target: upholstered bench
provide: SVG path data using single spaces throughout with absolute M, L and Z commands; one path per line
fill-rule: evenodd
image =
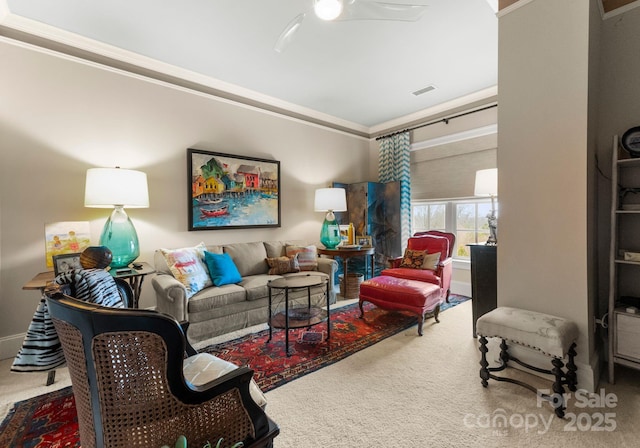
M 359 300 L 360 318 L 364 317 L 363 302 L 369 302 L 385 310 L 409 311 L 418 315 L 418 335 L 423 336 L 422 328 L 426 312 L 433 312 L 435 321 L 439 322 L 438 316 L 442 299 L 439 286 L 431 283 L 388 276 L 378 276 L 364 281 L 360 286 Z
M 566 407 L 564 384 L 572 391 L 576 391 L 577 384 L 576 367 L 574 360 L 578 329 L 575 323 L 569 320 L 547 314 L 508 307 L 499 307 L 477 319 L 477 333 L 480 338 L 481 365 L 480 374 L 482 385 L 487 388 L 489 379 L 517 384 L 531 390 L 542 398 L 551 402 L 558 417 L 563 418 Z M 490 372 L 503 371 L 511 360 L 515 361 L 522 366 L 540 373 L 555 375 L 552 389 L 553 395 L 543 394 L 530 385 L 514 379 L 496 376 Z M 530 347 L 551 358 L 552 369 L 544 369 L 529 365 L 519 360 L 508 353 L 507 341 L 523 346 Z M 500 358 L 502 364 L 498 367 L 489 368 L 486 357 L 488 336 L 502 338 Z M 565 371 L 563 361 L 568 355 L 568 360 Z

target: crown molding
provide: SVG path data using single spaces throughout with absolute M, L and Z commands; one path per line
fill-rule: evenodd
M 42 23 L 13 14 L 7 9 L 5 0 L 0 0 L 0 36 L 69 56 L 156 80 L 165 82 L 242 104 L 250 106 L 365 138 L 370 138 L 370 131 L 369 127 L 345 120 L 288 102 L 248 89 L 166 63 Z
M 456 110 L 461 110 L 475 103 L 479 104 L 496 101 L 498 93 L 498 86 L 494 86 L 468 94 L 414 113 L 374 126 L 370 127 L 370 134 L 375 137 L 402 130 L 450 113 Z
M 497 15 L 498 19 L 499 18 L 516 10 L 530 3 L 535 0 L 517 0 L 516 2 L 504 8 L 500 9 Z
M 640 0 L 633 1 L 624 5 L 618 7 L 610 11 L 605 12 L 603 4 L 604 0 L 598 0 L 598 3 L 601 14 L 603 21 L 610 18 L 624 13 L 636 8 L 640 6 Z
M 371 139 L 388 132 L 408 127 L 414 123 L 427 120 L 431 117 L 487 99 L 497 95 L 497 85 L 380 124 L 369 127 L 288 102 L 248 89 L 166 63 L 33 20 L 11 13 L 5 0 L 0 0 L 0 36 L 36 48 L 46 50 L 53 54 L 95 64 L 129 74 L 179 87 L 264 111 L 362 138 Z M 518 3 L 528 2 L 532 0 L 522 0 Z

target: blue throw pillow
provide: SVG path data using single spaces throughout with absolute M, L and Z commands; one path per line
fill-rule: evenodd
M 205 262 L 208 268 L 210 276 L 214 285 L 219 286 L 227 284 L 233 284 L 242 281 L 242 278 L 231 257 L 227 254 L 216 254 L 206 251 L 205 252 Z

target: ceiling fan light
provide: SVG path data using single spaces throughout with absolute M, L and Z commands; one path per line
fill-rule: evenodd
M 320 19 L 328 21 L 336 19 L 342 13 L 343 7 L 343 0 L 314 0 L 314 9 L 315 13 Z

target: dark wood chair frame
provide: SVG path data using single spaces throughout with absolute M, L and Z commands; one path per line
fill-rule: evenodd
M 96 365 L 93 352 L 94 338 L 107 333 L 148 333 L 159 335 L 166 346 L 166 375 L 170 393 L 180 402 L 188 406 L 195 406 L 203 404 L 231 391 L 238 391 L 244 416 L 249 419 L 254 435 L 246 435 L 243 440 L 244 446 L 253 448 L 272 447 L 274 438 L 279 434 L 279 427 L 268 418 L 263 409 L 254 402 L 249 393 L 249 385 L 254 372 L 246 366 L 240 367 L 204 385 L 198 386 L 187 384 L 182 369 L 185 354 L 191 355 L 196 353 L 187 341 L 183 328 L 173 317 L 150 310 L 142 310 L 109 308 L 78 300 L 57 291 L 47 297 L 48 308 L 62 343 L 70 370 L 79 366 L 86 376 L 86 380 L 82 377 L 75 377 L 88 383 L 90 403 L 87 405 L 92 415 L 88 421 L 86 415 L 84 422 L 91 421 L 93 426 L 87 434 L 95 433 L 95 440 L 80 440 L 84 446 L 106 447 L 103 428 L 104 412 Z M 74 357 L 72 344 L 79 341 L 70 340 L 65 334 L 64 328 L 81 333 L 84 361 L 79 363 L 77 350 Z M 73 384 L 77 403 L 80 398 L 76 392 L 76 387 L 82 388 L 88 384 Z M 177 434 L 188 434 L 188 428 L 179 428 Z M 83 424 L 79 409 L 79 425 Z M 211 427 L 212 438 L 216 429 Z

